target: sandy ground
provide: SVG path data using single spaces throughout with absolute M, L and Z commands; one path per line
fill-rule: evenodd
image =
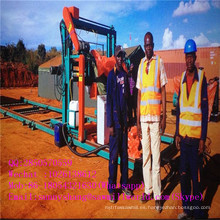
M 91 218 L 97 218 L 102 219 L 109 218 L 140 219 L 151 218 L 176 219 L 178 214 L 182 212 L 181 205 L 181 200 L 177 198 L 180 194 L 179 178 L 177 174 L 169 183 L 165 184 L 166 173 L 164 167 L 161 168 L 161 176 L 163 184 L 163 194 L 170 198 L 163 202 L 163 211 L 159 214 L 154 210 L 155 200 L 148 201 L 145 205 L 139 202 L 139 198 L 143 191 L 143 185 L 141 185 L 140 174 L 137 170 L 137 176 L 131 171 L 129 171 L 130 183 L 139 183 L 133 192 L 134 196 L 130 199 L 126 198 L 121 194 L 116 204 L 112 204 L 105 198 L 108 194 L 107 189 L 105 184 L 108 178 L 108 161 L 95 155 L 88 158 L 79 157 L 75 155 L 66 147 L 59 148 L 54 145 L 54 137 L 40 130 L 32 130 L 12 118 L 0 116 L 1 128 L 1 218 L 56 219 Z M 208 213 L 210 218 L 220 218 L 220 190 L 218 189 L 219 181 L 218 170 L 220 147 L 219 131 L 220 129 L 220 123 L 209 122 L 208 135 L 210 141 L 211 155 L 216 159 L 208 162 L 206 166 L 206 172 L 203 190 L 203 194 L 204 206 L 210 206 Z M 18 99 L 22 96 L 31 100 L 52 105 L 60 108 L 62 104 L 54 100 L 49 100 L 38 97 L 38 93 L 37 88 L 14 88 L 12 89 L 1 89 L 1 96 L 5 96 Z M 167 128 L 165 132 L 173 135 L 175 130 L 175 117 L 171 115 L 172 104 L 168 102 L 167 123 Z M 38 120 L 57 117 L 59 114 L 51 112 L 44 114 L 36 114 L 28 116 Z M 167 100 L 172 101 L 172 94 L 167 94 Z M 87 112 L 93 113 L 95 109 L 87 109 Z M 163 144 L 161 150 L 165 149 L 168 146 Z M 118 175 L 118 182 L 120 182 L 120 175 Z M 75 199 L 72 195 L 78 195 Z M 168 166 L 165 167 L 169 170 Z

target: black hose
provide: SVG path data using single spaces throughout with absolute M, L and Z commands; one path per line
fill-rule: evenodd
M 95 154 L 99 152 L 101 150 L 105 149 L 109 147 L 109 145 L 102 145 L 99 147 L 95 149 L 85 153 L 80 153 L 76 151 L 76 147 L 75 145 L 73 149 L 71 146 L 72 142 L 73 144 L 72 139 L 74 137 L 71 137 L 71 142 L 69 143 L 66 138 L 65 130 L 64 130 L 66 126 L 66 123 L 64 123 L 62 127 L 62 133 L 65 141 L 68 147 L 71 151 L 72 152 L 78 156 L 82 157 L 86 157 L 90 155 L 91 154 Z
M 203 154 L 204 156 L 208 156 L 209 159 L 213 161 L 215 165 L 220 166 L 220 162 L 218 161 L 214 158 L 212 157 L 214 156 L 212 156 L 207 152 L 204 151 Z

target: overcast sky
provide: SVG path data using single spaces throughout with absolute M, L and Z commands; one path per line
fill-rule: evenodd
M 183 48 L 187 39 L 191 38 L 195 40 L 198 46 L 220 46 L 220 0 L 207 0 L 179 1 L 175 0 L 165 1 L 167 0 L 143 1 L 135 0 L 113 1 L 83 1 L 41 1 L 23 1 L 1 0 L 1 45 L 13 43 L 17 43 L 19 39 L 22 39 L 28 49 L 36 49 L 39 44 L 44 43 L 47 49 L 51 47 L 56 47 L 60 49 L 61 44 L 59 28 L 59 24 L 62 18 L 62 11 L 64 6 L 74 6 L 78 7 L 80 16 L 94 21 L 108 25 L 113 25 L 117 33 L 117 43 L 126 47 L 138 45 L 143 45 L 144 34 L 148 31 L 152 32 L 154 38 L 155 50 L 166 49 Z M 77 30 L 77 32 L 82 39 L 99 43 L 105 43 L 106 39 L 98 35 Z

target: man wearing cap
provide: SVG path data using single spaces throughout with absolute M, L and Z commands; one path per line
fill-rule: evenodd
M 207 84 L 207 82 L 203 68 L 197 68 L 195 64 L 197 47 L 195 42 L 191 38 L 186 42 L 184 51 L 185 55 L 186 69 L 182 74 L 180 82 L 180 86 L 177 105 L 176 122 L 176 135 L 175 142 L 177 149 L 180 149 L 180 165 L 181 187 L 181 193 L 184 199 L 185 198 L 190 196 L 195 199 L 190 200 L 182 199 L 182 203 L 184 212 L 178 215 L 179 220 L 191 217 L 198 218 L 204 218 L 201 208 L 201 202 L 200 179 L 199 171 L 202 161 L 202 154 L 204 150 L 205 142 L 207 134 L 208 114 Z M 193 196 L 191 196 L 191 180 L 192 180 L 193 192 Z
M 107 80 L 107 128 L 108 126 L 110 131 L 109 144 L 110 157 L 109 160 L 109 168 L 108 189 L 110 196 L 110 202 L 115 203 L 116 201 L 116 197 L 115 193 L 117 176 L 118 158 L 118 153 L 121 159 L 120 164 L 121 177 L 120 182 L 122 188 L 122 192 L 127 196 L 132 196 L 131 192 L 128 188 L 128 164 L 127 141 L 127 126 L 128 128 L 127 119 L 127 99 L 128 87 L 127 74 L 123 68 L 123 61 L 125 53 L 122 47 L 119 44 L 115 49 L 115 55 L 116 63 L 113 69 L 109 72 Z
M 138 135 L 142 132 L 142 136 L 143 162 L 143 174 L 145 187 L 145 191 L 141 198 L 141 202 L 144 203 L 148 201 L 152 195 L 155 200 L 155 207 L 159 214 L 162 210 L 161 201 L 161 188 L 160 165 L 160 129 L 163 134 L 166 126 L 166 95 L 165 86 L 168 80 L 167 79 L 165 69 L 162 60 L 159 56 L 155 55 L 153 50 L 154 46 L 153 35 L 149 32 L 147 32 L 144 37 L 145 57 L 141 61 L 139 66 L 136 86 L 138 90 L 137 115 L 137 121 Z M 161 120 L 161 103 L 163 110 L 162 120 Z M 141 132 L 140 129 L 140 122 L 141 124 Z M 152 156 L 152 164 L 151 161 L 151 154 Z

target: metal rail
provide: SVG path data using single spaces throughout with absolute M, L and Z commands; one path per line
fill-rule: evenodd
M 54 136 L 54 134 L 53 125 L 57 123 L 63 123 L 60 121 L 61 117 L 57 117 L 53 119 L 49 119 L 41 120 L 42 121 L 35 120 L 22 114 L 21 114 L 19 109 L 15 109 L 13 110 L 0 106 L 0 111 L 4 116 L 8 116 L 22 122 L 22 125 L 26 125 L 33 130 L 38 129 L 43 131 L 49 134 Z M 75 138 L 73 140 L 73 144 L 88 151 L 90 151 L 101 146 L 100 144 L 93 143 L 87 140 L 85 142 L 81 142 Z M 30 104 L 34 105 L 33 109 L 39 109 L 39 107 L 60 113 L 62 112 L 62 109 L 61 109 L 47 105 L 22 98 L 21 100 L 23 100 L 25 104 Z M 174 141 L 174 137 L 168 134 L 165 134 L 161 136 L 161 141 L 168 144 L 172 144 Z M 104 149 L 106 150 L 100 150 L 97 154 L 96 152 L 97 155 L 109 160 L 109 153 L 108 149 Z M 135 163 L 134 159 L 129 158 L 128 163 L 128 168 L 132 170 L 134 170 Z M 91 120 L 91 116 L 87 116 L 89 120 L 87 121 L 97 121 L 94 119 Z M 120 164 L 120 156 L 118 159 L 118 164 Z
M 1 113 L 5 116 L 9 116 L 17 120 L 22 122 L 23 125 L 29 125 L 27 126 L 33 130 L 38 129 L 39 129 L 48 133 L 52 135 L 54 135 L 54 130 L 48 126 L 48 125 L 36 120 L 31 119 L 31 118 L 14 111 L 1 106 L 0 109 L 0 113 Z
M 44 104 L 36 102 L 26 99 L 22 97 L 21 98 L 21 99 L 24 103 L 33 105 L 37 106 L 50 110 L 60 113 L 62 113 L 62 109 L 51 106 Z
M 39 107 L 43 108 L 47 110 L 56 111 L 54 112 L 62 113 L 62 109 L 51 106 L 44 104 L 29 100 L 22 97 L 20 99 L 22 102 L 18 104 L 24 105 L 22 104 L 30 104 L 34 106 L 33 108 L 37 108 Z M 165 134 L 161 135 L 161 141 L 164 143 L 168 144 L 172 144 L 174 141 L 174 137 L 172 135 L 168 134 Z M 89 122 L 94 121 L 92 122 L 96 122 L 96 118 L 95 118 L 90 115 L 86 115 L 86 117 L 85 121 Z M 51 122 L 52 126 L 57 123 L 63 123 L 59 120 L 56 120 L 59 118 L 54 118 L 56 119 L 50 119 L 50 124 Z M 5 109 L 5 110 L 7 109 L 2 106 L 7 106 L 7 104 L 5 105 L 3 105 L 0 107 Z M 18 110 L 16 108 L 15 112 L 20 110 Z M 13 103 L 9 104 L 12 105 L 13 105 Z M 22 116 L 21 114 L 20 116 Z M 12 114 L 12 111 L 11 112 Z

